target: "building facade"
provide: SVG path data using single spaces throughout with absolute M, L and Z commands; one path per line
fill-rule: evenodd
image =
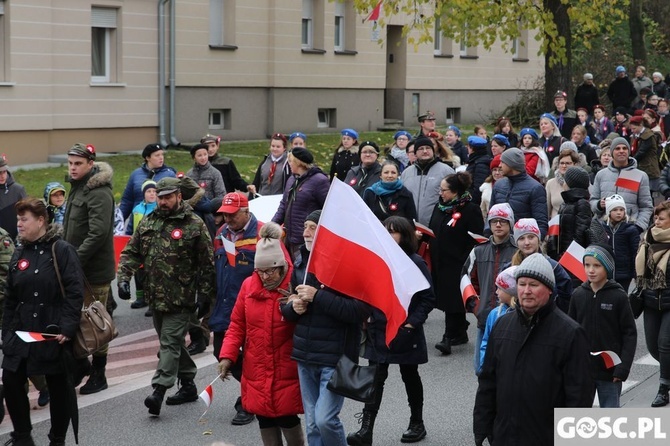
M 490 50 L 460 45 L 436 33 L 435 43 L 415 47 L 406 43 L 399 17 L 382 29 L 355 12 L 352 1 L 302 0 L 61 0 L 0 0 L 0 112 L 0 147 L 13 165 L 46 161 L 49 155 L 62 154 L 75 141 L 90 143 L 103 152 L 139 150 L 151 141 L 192 143 L 206 133 L 217 133 L 225 139 L 262 139 L 275 132 L 335 132 L 347 126 L 363 131 L 374 130 L 390 118 L 415 127 L 417 114 L 429 109 L 436 114 L 439 126 L 449 122 L 481 122 L 516 98 L 519 89 L 543 73 L 543 59 L 537 55 L 539 43 L 525 34 L 513 55 L 498 48 Z M 28 140 L 31 150 L 21 150 Z

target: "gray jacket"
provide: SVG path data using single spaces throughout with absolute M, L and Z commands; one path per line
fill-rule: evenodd
M 591 207 L 596 215 L 604 221 L 607 217 L 605 214 L 605 209 L 600 207 L 600 200 L 615 194 L 621 195 L 626 204 L 626 208 L 629 218 L 629 222 L 634 224 L 642 230 L 648 229 L 654 206 L 649 187 L 649 179 L 646 173 L 642 171 L 642 179 L 638 192 L 625 188 L 616 186 L 615 184 L 622 170 L 637 170 L 637 162 L 634 158 L 630 157 L 628 166 L 620 169 L 614 166 L 612 160 L 607 167 L 600 170 L 595 177 L 590 201 Z
M 223 197 L 226 193 L 225 185 L 221 173 L 208 162 L 203 166 L 196 164 L 185 174 L 194 180 L 200 187 L 204 189 L 206 198 L 210 199 Z
M 440 187 L 441 181 L 447 176 L 454 173 L 454 170 L 449 166 L 436 159 L 423 168 L 416 164 L 406 168 L 403 172 L 401 178 L 404 185 L 412 194 L 416 208 L 418 217 L 417 220 L 422 224 L 429 225 L 433 210 L 439 199 Z

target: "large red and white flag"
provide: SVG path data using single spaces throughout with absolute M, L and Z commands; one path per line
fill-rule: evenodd
M 593 356 L 600 356 L 603 360 L 607 369 L 614 367 L 622 362 L 619 356 L 615 352 L 611 351 L 599 351 L 589 353 Z
M 548 233 L 546 234 L 553 236 L 558 236 L 560 232 L 560 214 L 557 214 L 557 215 L 549 220 L 548 225 Z
M 381 8 L 383 0 L 380 0 L 376 6 L 365 20 L 366 21 L 376 21 L 379 19 L 380 13 Z
M 421 271 L 395 241 L 354 189 L 338 179 L 334 179 L 325 202 L 314 239 L 308 263 L 307 270 L 313 273 L 322 284 L 343 294 L 363 301 L 381 310 L 387 318 L 386 339 L 388 345 L 407 318 L 407 309 L 414 294 L 431 286 Z
M 576 242 L 572 241 L 568 248 L 559 261 L 560 266 L 561 265 L 584 283 L 587 279 L 583 263 L 583 259 L 585 248 L 580 245 Z
M 644 174 L 641 170 L 637 169 L 633 169 L 629 170 L 622 170 L 620 174 L 615 183 L 615 186 L 625 188 L 638 193 L 640 186 Z
M 228 262 L 230 266 L 234 267 L 236 263 L 235 261 L 237 253 L 235 243 L 230 240 L 226 239 L 225 237 L 221 237 L 222 242 L 225 250 Z

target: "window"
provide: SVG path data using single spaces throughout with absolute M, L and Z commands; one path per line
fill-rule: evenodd
M 313 0 L 303 0 L 302 17 L 302 49 L 313 49 L 313 21 L 314 23 L 313 14 L 314 14 L 313 9 L 314 4 Z
M 463 29 L 461 37 L 460 46 L 460 57 L 467 59 L 477 59 L 477 47 L 472 47 L 468 45 L 468 39 L 467 35 L 468 29 L 468 25 L 466 24 Z
M 117 47 L 116 41 L 117 33 L 117 9 L 113 8 L 104 8 L 92 7 L 91 24 L 92 28 L 91 41 L 91 82 L 102 83 L 116 82 L 116 69 Z
M 519 22 L 519 37 L 515 38 L 512 43 L 513 59 L 515 61 L 524 62 L 528 62 L 528 30 L 523 28 L 521 22 Z
M 301 42 L 302 52 L 321 54 L 325 53 L 324 46 L 324 28 L 325 0 L 303 0 L 302 9 Z M 345 22 L 345 27 L 347 26 Z
M 318 119 L 317 128 L 336 128 L 336 109 L 318 109 Z
M 342 51 L 346 49 L 345 46 L 345 3 L 339 1 L 335 3 L 335 18 L 334 41 L 334 49 L 337 51 Z
M 420 106 L 420 93 L 413 93 L 412 96 L 412 100 L 411 104 L 412 110 L 412 116 L 418 118 L 419 114 Z
M 209 43 L 210 47 L 232 49 L 236 49 L 235 42 L 235 4 L 234 0 L 210 0 L 209 21 Z
M 441 29 L 441 18 L 437 17 L 435 20 L 434 39 L 434 56 L 439 57 L 453 57 L 452 51 L 453 43 L 451 39 L 445 37 Z
M 209 122 L 208 127 L 210 130 L 231 129 L 231 109 L 209 109 Z
M 449 125 L 461 122 L 460 118 L 461 114 L 461 109 L 459 108 L 449 108 L 449 106 L 446 110 L 446 124 Z

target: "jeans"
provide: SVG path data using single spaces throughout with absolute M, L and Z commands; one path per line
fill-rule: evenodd
M 477 328 L 477 335 L 474 348 L 474 367 L 475 373 L 478 373 L 482 364 L 481 365 L 480 351 L 483 335 L 485 330 L 483 329 Z
M 336 368 L 329 366 L 313 365 L 298 361 L 298 371 L 306 425 L 307 441 L 309 446 L 343 446 L 347 445 L 344 427 L 338 417 L 344 402 L 344 398 L 329 391 L 326 387 L 328 381 Z
M 648 350 L 654 359 L 660 362 L 660 384 L 670 385 L 670 311 L 661 311 L 647 307 L 644 308 L 644 325 L 645 337 Z
M 622 381 L 617 382 L 601 380 L 594 380 L 597 392 L 600 408 L 620 408 L 620 399 L 622 387 Z

